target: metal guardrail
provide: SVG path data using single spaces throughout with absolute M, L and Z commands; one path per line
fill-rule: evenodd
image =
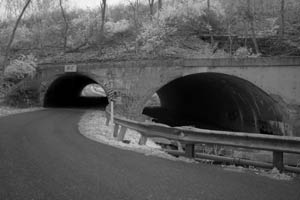
M 161 137 L 166 139 L 179 141 L 185 145 L 185 152 L 178 152 L 177 155 L 184 155 L 188 157 L 195 157 L 195 144 L 213 144 L 236 147 L 251 149 L 255 149 L 271 151 L 273 152 L 273 166 L 282 171 L 285 169 L 283 159 L 283 153 L 293 153 L 300 154 L 300 138 L 288 136 L 268 135 L 254 133 L 234 132 L 200 129 L 189 127 L 171 127 L 161 124 L 143 122 L 139 122 L 115 116 L 114 119 L 115 126 L 114 131 L 114 136 L 118 138 L 121 142 L 124 138 L 127 128 L 135 130 L 141 133 L 142 136 L 139 143 L 141 144 L 145 144 L 148 137 Z M 288 171 L 295 171 L 300 172 L 299 168 L 293 167 L 294 168 L 288 167 Z M 107 119 L 109 120 L 109 114 L 107 111 Z M 122 129 L 118 132 L 119 126 Z M 173 150 L 172 154 L 177 154 Z M 270 165 L 266 163 L 266 167 Z M 254 166 L 255 162 L 253 162 Z

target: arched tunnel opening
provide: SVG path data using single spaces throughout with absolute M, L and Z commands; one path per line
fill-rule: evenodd
M 68 74 L 60 77 L 55 80 L 50 86 L 46 92 L 44 99 L 44 107 L 58 107 L 79 108 L 105 108 L 108 104 L 108 99 L 104 91 L 100 85 L 95 81 L 87 76 L 75 73 L 71 73 L 73 74 Z
M 218 73 L 200 73 L 190 75 L 173 80 L 158 90 L 157 93 L 160 101 L 160 105 L 150 106 L 146 106 L 143 111 L 143 114 L 151 117 L 153 121 L 166 124 L 172 126 L 191 126 L 199 128 L 217 130 L 230 131 L 253 132 L 267 134 L 278 134 L 272 125 L 277 122 L 283 121 L 284 113 L 278 104 L 265 92 L 250 82 L 246 80 L 230 75 Z

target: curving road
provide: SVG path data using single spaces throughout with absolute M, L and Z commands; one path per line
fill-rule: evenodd
M 77 124 L 84 110 L 49 109 L 39 111 L 0 118 L 0 200 L 36 200 L 40 199 L 63 200 L 97 200 L 115 200 L 119 199 L 134 200 L 150 200 L 154 199 L 165 200 L 193 200 L 200 199 L 207 200 L 216 199 L 225 200 L 260 199 L 264 200 L 271 199 L 300 200 L 300 180 L 297 178 L 292 181 L 278 181 L 253 174 L 226 171 L 220 167 L 203 164 L 191 164 L 172 161 L 118 149 L 89 140 L 78 132 Z

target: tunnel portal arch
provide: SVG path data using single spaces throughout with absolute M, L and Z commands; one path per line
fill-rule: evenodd
M 105 106 L 108 104 L 108 97 L 101 97 L 103 98 L 95 97 L 90 97 L 86 98 L 81 95 L 82 91 L 87 85 L 92 84 L 98 84 L 102 87 L 106 94 L 106 88 L 104 87 L 96 81 L 97 79 L 90 75 L 78 73 L 64 73 L 51 78 L 51 80 L 46 83 L 41 90 L 45 90 L 41 92 L 41 102 L 44 107 L 85 107 L 89 106 L 90 107 L 102 105 Z
M 156 91 L 161 102 L 161 106 L 156 108 L 151 108 L 147 107 L 143 109 L 143 114 L 147 115 L 159 122 L 174 126 L 195 126 L 201 128 L 230 131 L 254 132 L 268 134 L 276 134 L 281 135 L 286 134 L 282 127 L 285 123 L 287 115 L 285 111 L 274 99 L 261 89 L 249 81 L 235 76 L 221 73 L 211 72 L 204 72 L 189 75 L 177 78 L 165 84 Z

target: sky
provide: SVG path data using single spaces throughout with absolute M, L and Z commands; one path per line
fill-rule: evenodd
M 70 8 L 83 8 L 81 9 L 92 8 L 99 7 L 100 5 L 100 1 L 102 0 L 69 0 L 69 2 L 71 6 Z M 107 0 L 107 2 L 108 6 L 115 5 L 121 3 L 128 3 L 129 0 Z M 4 8 L 1 3 L 0 5 L 0 21 L 3 18 L 5 18 L 4 9 Z M 0 1 L 1 2 L 1 0 Z
M 70 0 L 70 3 L 76 7 L 83 8 L 83 9 L 88 8 L 92 8 L 101 6 L 100 5 L 100 1 L 102 0 Z M 115 5 L 119 3 L 125 3 L 128 1 L 126 0 L 107 0 L 107 4 L 110 5 Z

